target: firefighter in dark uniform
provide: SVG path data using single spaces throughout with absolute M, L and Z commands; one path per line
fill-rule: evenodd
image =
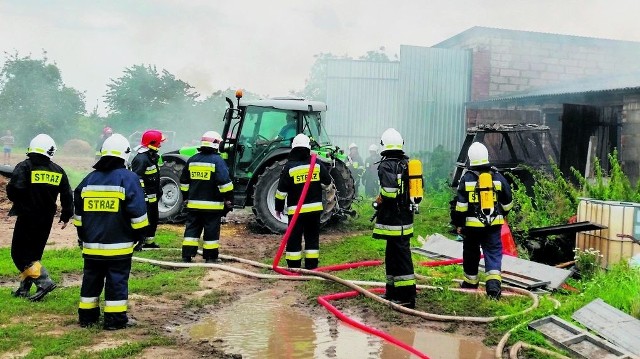
M 378 194 L 379 190 L 378 171 L 378 164 L 381 158 L 381 157 L 378 153 L 378 148 L 375 144 L 371 144 L 369 148 L 369 157 L 365 161 L 365 171 L 362 177 L 362 181 L 365 188 L 365 193 L 368 198 L 374 197 Z
M 146 229 L 144 248 L 159 248 L 155 241 L 155 235 L 157 228 L 159 216 L 158 207 L 158 201 L 162 195 L 162 191 L 160 185 L 160 178 L 158 162 L 159 158 L 158 150 L 165 139 L 161 131 L 155 130 L 148 130 L 143 133 L 141 140 L 141 145 L 131 163 L 131 170 L 138 175 L 141 184 L 145 192 L 147 205 L 147 213 L 149 224 Z
M 304 265 L 306 269 L 314 269 L 318 267 L 319 259 L 319 240 L 320 218 L 323 211 L 322 195 L 324 186 L 330 185 L 332 180 L 326 167 L 318 160 L 315 164 L 307 193 L 294 228 L 287 243 L 285 257 L 289 268 L 301 268 L 303 256 L 302 247 L 302 241 L 303 233 L 305 242 L 304 251 Z M 281 172 L 275 198 L 276 217 L 281 218 L 286 198 L 287 204 L 287 213 L 291 221 L 299 200 L 310 169 L 310 138 L 304 134 L 299 134 L 294 137 L 287 162 Z
M 203 259 L 207 262 L 217 262 L 219 254 L 219 243 L 221 219 L 233 208 L 233 184 L 230 178 L 228 167 L 218 152 L 219 146 L 222 141 L 221 135 L 214 131 L 208 131 L 203 134 L 199 151 L 196 155 L 190 157 L 180 177 L 180 185 L 183 196 L 187 201 L 186 206 L 188 212 L 182 247 L 182 257 L 184 262 L 190 262 L 197 253 L 200 237 L 203 232 Z
M 43 252 L 50 233 L 57 207 L 55 203 L 59 194 L 62 207 L 60 221 L 64 230 L 73 213 L 73 203 L 72 194 L 67 175 L 63 169 L 51 160 L 57 148 L 53 139 L 45 134 L 39 134 L 31 140 L 28 150 L 27 159 L 19 163 L 15 167 L 7 187 L 7 194 L 13 205 L 10 211 L 10 215 L 17 215 L 12 241 L 11 255 L 16 268 L 21 272 L 19 288 L 12 295 L 19 297 L 27 297 L 31 300 L 39 300 L 56 288 L 56 284 L 50 279 L 48 272 L 41 263 Z M 33 284 L 37 287 L 36 293 L 30 296 L 30 291 Z
M 479 142 L 474 142 L 468 149 L 469 168 L 462 176 L 457 189 L 455 209 L 452 214 L 452 223 L 456 226 L 457 232 L 463 236 L 463 261 L 464 277 L 461 287 L 466 288 L 477 288 L 479 283 L 478 274 L 478 267 L 480 259 L 480 247 L 484 255 L 486 278 L 486 293 L 490 298 L 499 299 L 501 295 L 501 266 L 502 256 L 501 229 L 506 216 L 513 206 L 511 187 L 504 177 L 494 168 L 490 166 L 487 148 Z
M 404 155 L 403 146 L 404 142 L 399 132 L 390 127 L 381 135 L 382 159 L 378 167 L 378 176 L 380 183 L 380 193 L 373 205 L 377 210 L 376 221 L 373 233 L 373 238 L 386 240 L 385 258 L 386 280 L 386 299 L 409 308 L 415 308 L 416 290 L 416 283 L 410 248 L 410 239 L 413 235 L 413 206 L 410 199 L 409 190 L 408 157 Z
M 134 323 L 127 317 L 128 285 L 134 247 L 144 240 L 145 228 L 148 224 L 146 209 L 145 196 L 136 174 L 126 169 L 125 162 L 131 152 L 128 140 L 120 134 L 113 134 L 103 144 L 100 160 L 94 166 L 95 170 L 86 176 L 75 190 L 74 197 L 75 214 L 74 219 L 84 259 L 83 275 L 78 313 L 80 326 L 85 327 L 98 323 L 100 315 L 99 298 L 104 287 L 104 329 L 109 330 L 123 329 Z

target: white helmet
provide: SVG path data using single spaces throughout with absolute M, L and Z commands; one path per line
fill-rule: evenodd
M 348 147 L 349 151 L 350 150 L 353 148 L 358 148 L 358 147 L 355 143 L 351 143 Z
M 373 144 L 369 146 L 368 150 L 371 151 L 377 152 L 378 150 L 378 149 L 377 145 Z
M 101 157 L 109 156 L 121 158 L 127 161 L 131 152 L 130 144 L 126 137 L 120 134 L 113 134 L 105 140 L 102 146 L 101 153 Z
M 215 149 L 219 149 L 219 146 L 222 141 L 222 137 L 221 136 L 218 132 L 214 131 L 207 131 L 202 135 L 201 142 L 201 147 L 205 147 Z
M 381 153 L 390 150 L 403 150 L 403 146 L 404 142 L 402 136 L 398 131 L 393 128 L 389 128 L 383 132 L 381 138 L 381 142 L 382 148 Z
M 33 138 L 30 143 L 27 153 L 35 153 L 44 155 L 50 158 L 53 157 L 57 149 L 57 147 L 54 141 L 49 135 L 43 134 L 39 134 Z
M 301 133 L 301 134 L 296 135 L 292 141 L 291 147 L 294 148 L 298 147 L 302 147 L 310 149 L 311 148 L 310 143 L 310 138 L 306 135 Z
M 470 166 L 477 166 L 489 164 L 488 155 L 488 151 L 486 147 L 482 143 L 478 142 L 473 142 L 468 150 L 468 154 L 469 162 Z

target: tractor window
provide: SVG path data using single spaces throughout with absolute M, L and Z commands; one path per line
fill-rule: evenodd
M 308 136 L 320 145 L 326 145 L 330 144 L 329 138 L 324 129 L 321 125 L 321 117 L 319 112 L 314 112 L 312 113 L 304 113 L 303 120 L 303 133 Z

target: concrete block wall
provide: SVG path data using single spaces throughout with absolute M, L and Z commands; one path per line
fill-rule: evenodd
M 473 49 L 472 100 L 476 101 L 570 81 L 602 74 L 640 70 L 640 43 L 635 43 L 612 40 L 593 39 L 562 35 L 515 32 L 506 30 L 502 36 L 497 30 L 490 36 L 469 36 L 454 44 L 448 44 L 448 47 Z

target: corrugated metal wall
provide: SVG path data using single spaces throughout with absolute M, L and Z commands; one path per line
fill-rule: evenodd
M 383 63 L 351 60 L 329 60 L 327 66 L 327 102 L 326 125 L 327 131 L 333 142 L 339 146 L 346 149 L 350 143 L 354 142 L 359 146 L 361 155 L 366 157 L 369 144 L 378 144 L 380 135 L 386 128 L 398 125 L 398 110 L 398 62 Z
M 400 56 L 399 85 L 399 100 L 402 111 L 402 120 L 398 129 L 404 135 L 406 151 L 410 153 L 421 151 L 431 151 L 440 144 L 447 151 L 451 151 L 457 154 L 464 138 L 465 130 L 465 102 L 470 100 L 471 76 L 471 52 L 466 50 L 433 48 L 410 46 L 401 46 Z
M 445 149 L 457 153 L 464 137 L 465 104 L 470 98 L 471 64 L 471 52 L 465 50 L 432 48 L 401 45 L 400 62 L 381 63 L 352 60 L 329 60 L 327 66 L 327 105 L 326 124 L 328 133 L 336 145 L 346 148 L 352 141 L 359 145 L 361 155 L 365 156 L 367 147 L 373 143 L 378 144 L 381 133 L 389 127 L 396 127 L 403 135 L 407 152 L 430 151 L 442 144 Z

